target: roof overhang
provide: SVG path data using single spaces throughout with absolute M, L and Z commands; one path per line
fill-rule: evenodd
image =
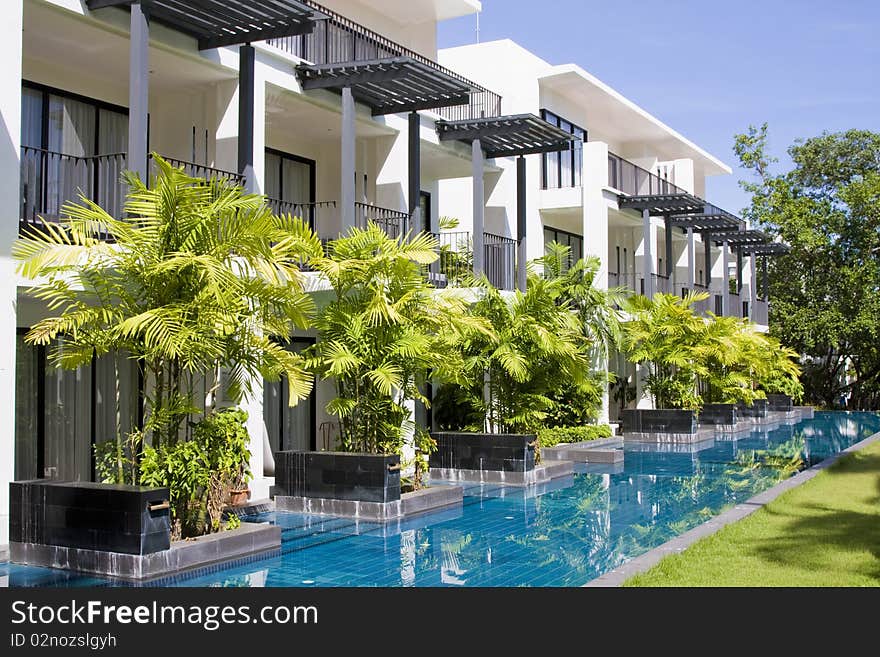
M 692 230 L 697 233 L 716 233 L 743 230 L 745 226 L 743 221 L 731 214 L 719 209 L 717 212 L 670 216 L 670 225 Z
M 715 238 L 716 243 L 721 243 L 726 242 L 729 246 L 738 248 L 744 251 L 751 247 L 752 248 L 759 246 L 768 244 L 771 240 L 769 236 L 760 231 L 754 230 L 743 230 L 735 232 L 727 233 L 719 235 Z
M 470 94 L 480 90 L 476 85 L 411 57 L 395 57 L 366 61 L 318 65 L 303 64 L 298 66 L 296 71 L 304 89 L 325 89 L 340 91 L 345 88 L 350 88 L 355 99 L 369 106 L 374 116 L 463 105 L 470 103 Z
M 704 213 L 706 206 L 705 201 L 691 194 L 683 192 L 668 194 L 657 194 L 619 197 L 618 204 L 619 208 L 640 211 L 648 210 L 652 216 L 672 216 L 679 217 L 683 215 L 699 214 Z
M 141 5 L 150 18 L 197 39 L 200 50 L 243 44 L 269 39 L 312 33 L 316 21 L 326 19 L 325 14 L 298 0 L 140 0 Z M 107 7 L 126 7 L 132 5 L 135 0 L 85 0 L 90 11 Z
M 729 166 L 688 139 L 579 66 L 571 64 L 550 67 L 546 73 L 537 77 L 542 90 L 549 90 L 572 101 L 580 106 L 589 108 L 591 129 L 601 134 L 607 140 L 625 145 L 629 143 L 651 146 L 651 150 L 660 153 L 667 159 L 690 158 L 708 175 L 719 175 L 733 173 Z
M 788 254 L 791 250 L 790 246 L 781 242 L 768 242 L 770 243 L 761 244 L 747 245 L 743 247 L 743 253 L 758 256 L 776 256 Z
M 521 114 L 497 117 L 455 121 L 441 121 L 437 123 L 437 130 L 441 141 L 458 140 L 470 143 L 478 139 L 488 158 L 511 157 L 568 150 L 576 139 L 571 134 L 560 129 L 532 114 Z

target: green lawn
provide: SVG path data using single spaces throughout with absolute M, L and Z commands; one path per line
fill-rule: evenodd
M 880 443 L 876 443 L 863 450 L 847 457 L 805 484 L 784 494 L 752 515 L 696 543 L 680 554 L 668 556 L 652 569 L 627 581 L 626 586 L 880 586 Z

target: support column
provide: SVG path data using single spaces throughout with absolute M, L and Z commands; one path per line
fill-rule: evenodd
M 645 209 L 643 212 L 643 263 L 644 288 L 644 295 L 650 299 L 654 297 L 654 279 L 655 265 L 653 252 L 654 250 L 654 243 L 651 218 L 649 210 Z
M 420 162 L 420 132 L 421 122 L 419 112 L 411 112 L 409 116 L 408 135 L 408 208 L 410 216 L 410 224 L 409 229 L 415 232 L 429 229 L 429 226 L 424 225 L 421 217 L 420 202 L 421 183 Z
M 705 262 L 704 265 L 705 276 L 704 283 L 707 289 L 711 292 L 712 273 L 711 250 L 711 235 L 704 232 L 703 237 Z
M 736 266 L 737 294 L 741 295 L 744 284 L 743 268 L 744 264 L 743 259 L 743 255 L 741 246 L 736 246 Z
M 527 187 L 526 161 L 524 156 L 518 156 L 517 161 L 517 205 L 516 209 L 517 217 L 517 243 L 516 266 L 516 283 L 518 291 L 525 292 L 527 287 L 527 206 Z
M 255 49 L 249 43 L 239 47 L 238 132 L 238 172 L 245 178 L 245 188 L 248 193 L 255 193 L 257 189 L 256 178 L 254 169 L 255 73 Z
M 688 282 L 687 280 L 689 292 L 694 292 L 696 281 L 696 267 L 695 238 L 693 229 L 689 227 L 687 230 L 687 240 Z
M 20 164 L 23 0 L 9 0 L 4 5 L 4 15 L 0 27 L 0 40 L 4 53 L 4 66 L 0 68 L 0 132 L 4 137 L 0 152 L 0 214 L 4 219 L 0 224 L 0 392 L 0 417 L 7 418 L 0 425 L 0 498 L 0 546 L 9 543 L 9 482 L 15 480 L 16 446 L 15 436 L 16 390 L 16 359 L 17 293 L 15 265 L 10 252 L 18 237 L 18 225 L 20 194 Z M 20 474 L 42 476 L 43 472 L 36 472 L 35 458 L 32 470 Z M 33 440 L 36 444 L 36 436 L 24 436 L 25 440 Z
M 722 241 L 722 316 L 730 316 L 729 272 L 729 244 L 726 238 Z
M 482 275 L 485 271 L 484 226 L 485 205 L 483 172 L 484 156 L 479 139 L 475 139 L 472 144 L 472 167 L 473 189 L 473 233 L 472 237 L 473 253 L 473 272 L 475 276 Z
M 340 171 L 341 179 L 341 191 L 340 195 L 341 211 L 341 223 L 340 230 L 343 234 L 356 225 L 355 210 L 355 174 L 356 142 L 355 103 L 351 88 L 346 86 L 342 91 L 342 118 L 341 161 Z
M 140 2 L 133 2 L 130 8 L 129 115 L 127 168 L 138 174 L 142 181 L 148 181 L 147 149 L 149 82 L 149 25 L 148 14 Z
M 762 271 L 763 293 L 763 300 L 769 300 L 769 282 L 768 261 L 768 257 L 764 256 L 762 259 Z
M 757 267 L 756 256 L 753 252 L 749 258 L 750 282 L 750 310 L 749 317 L 754 321 L 756 316 L 757 294 Z
M 665 253 L 666 265 L 664 274 L 667 278 L 667 286 L 666 293 L 670 294 L 674 293 L 673 287 L 673 275 L 674 271 L 673 252 L 673 239 L 671 221 L 669 217 L 664 217 L 665 235 Z

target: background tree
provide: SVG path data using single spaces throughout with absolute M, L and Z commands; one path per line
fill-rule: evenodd
M 880 134 L 861 130 L 825 134 L 793 144 L 788 150 L 794 166 L 788 172 L 772 173 L 773 158 L 767 153 L 767 124 L 736 136 L 734 149 L 742 165 L 754 173 L 754 178 L 741 184 L 753 197 L 745 216 L 792 246 L 790 254 L 770 260 L 771 333 L 804 356 L 803 382 L 807 401 L 832 408 L 848 397 L 848 408 L 873 409 L 880 407 L 880 351 L 878 347 L 880 306 Z

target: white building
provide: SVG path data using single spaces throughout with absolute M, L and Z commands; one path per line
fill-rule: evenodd
M 528 261 L 543 256 L 545 244 L 554 241 L 570 246 L 575 259 L 585 254 L 599 257 L 602 264 L 598 281 L 601 286 L 628 288 L 647 295 L 657 292 L 680 294 L 690 289 L 712 293 L 702 307 L 719 314 L 749 317 L 760 325 L 766 325 L 767 303 L 757 297 L 756 277 L 749 252 L 763 237 L 747 230 L 740 219 L 704 201 L 707 177 L 732 173 L 730 167 L 575 64 L 553 65 L 508 39 L 441 50 L 440 62 L 502 94 L 502 115 L 535 114 L 580 139 L 564 151 L 525 157 L 525 234 L 517 234 L 517 163 L 513 157 L 493 160 L 500 170 L 485 176 L 485 231 L 523 242 Z M 461 231 L 473 230 L 472 179 L 442 180 L 439 212 L 459 219 Z M 619 376 L 635 381 L 633 366 L 620 361 L 616 366 Z M 741 272 L 735 294 L 728 289 L 728 277 L 736 279 L 736 271 Z M 611 400 L 610 417 L 615 420 L 619 404 Z M 737 266 L 737 244 L 743 244 Z
M 0 33 L 5 65 L 0 76 L 0 112 L 3 128 L 0 252 L 0 417 L 6 417 L 0 435 L 0 475 L 0 545 L 7 542 L 8 481 L 46 476 L 88 480 L 94 476 L 93 445 L 115 435 L 111 361 L 106 357 L 76 371 L 56 370 L 47 363 L 46 350 L 24 344 L 23 334 L 48 311 L 27 293 L 31 283 L 16 276 L 10 252 L 21 230 L 40 216 L 51 219 L 81 190 L 111 212 L 120 212 L 124 191 L 117 181 L 123 168 L 148 174 L 150 152 L 157 152 L 197 176 L 225 175 L 268 197 L 275 208 L 309 217 L 322 237 L 374 218 L 395 234 L 410 229 L 438 232 L 440 214 L 459 216 L 475 247 L 474 264 L 502 287 L 512 290 L 517 247 L 520 262 L 542 255 L 544 239 L 569 240 L 577 253 L 595 253 L 604 259 L 603 274 L 622 284 L 641 276 L 652 286 L 664 267 L 664 226 L 651 218 L 649 241 L 642 240 L 641 216 L 620 209 L 620 193 L 634 194 L 645 181 L 671 182 L 700 197 L 706 176 L 730 172 L 723 164 L 575 66 L 554 67 L 508 41 L 445 51 L 437 63 L 437 22 L 480 11 L 478 0 L 246 0 L 217 0 L 201 4 L 141 0 L 6 0 Z M 332 392 L 329 385 L 318 386 L 310 403 L 287 408 L 282 384 L 271 384 L 249 404 L 254 499 L 266 497 L 272 481 L 271 450 L 332 448 L 333 425 L 323 409 Z M 673 230 L 674 285 L 706 281 L 684 232 Z M 516 240 L 516 153 L 548 151 L 527 157 L 527 240 Z M 138 396 L 144 385 L 133 363 L 122 360 L 126 423 L 132 427 L 142 420 Z M 711 247 L 711 268 L 720 286 L 719 249 Z M 293 336 L 292 349 L 312 343 L 316 335 Z M 502 117 L 543 112 L 557 127 L 536 117 Z M 474 143 L 473 120 L 481 139 Z

